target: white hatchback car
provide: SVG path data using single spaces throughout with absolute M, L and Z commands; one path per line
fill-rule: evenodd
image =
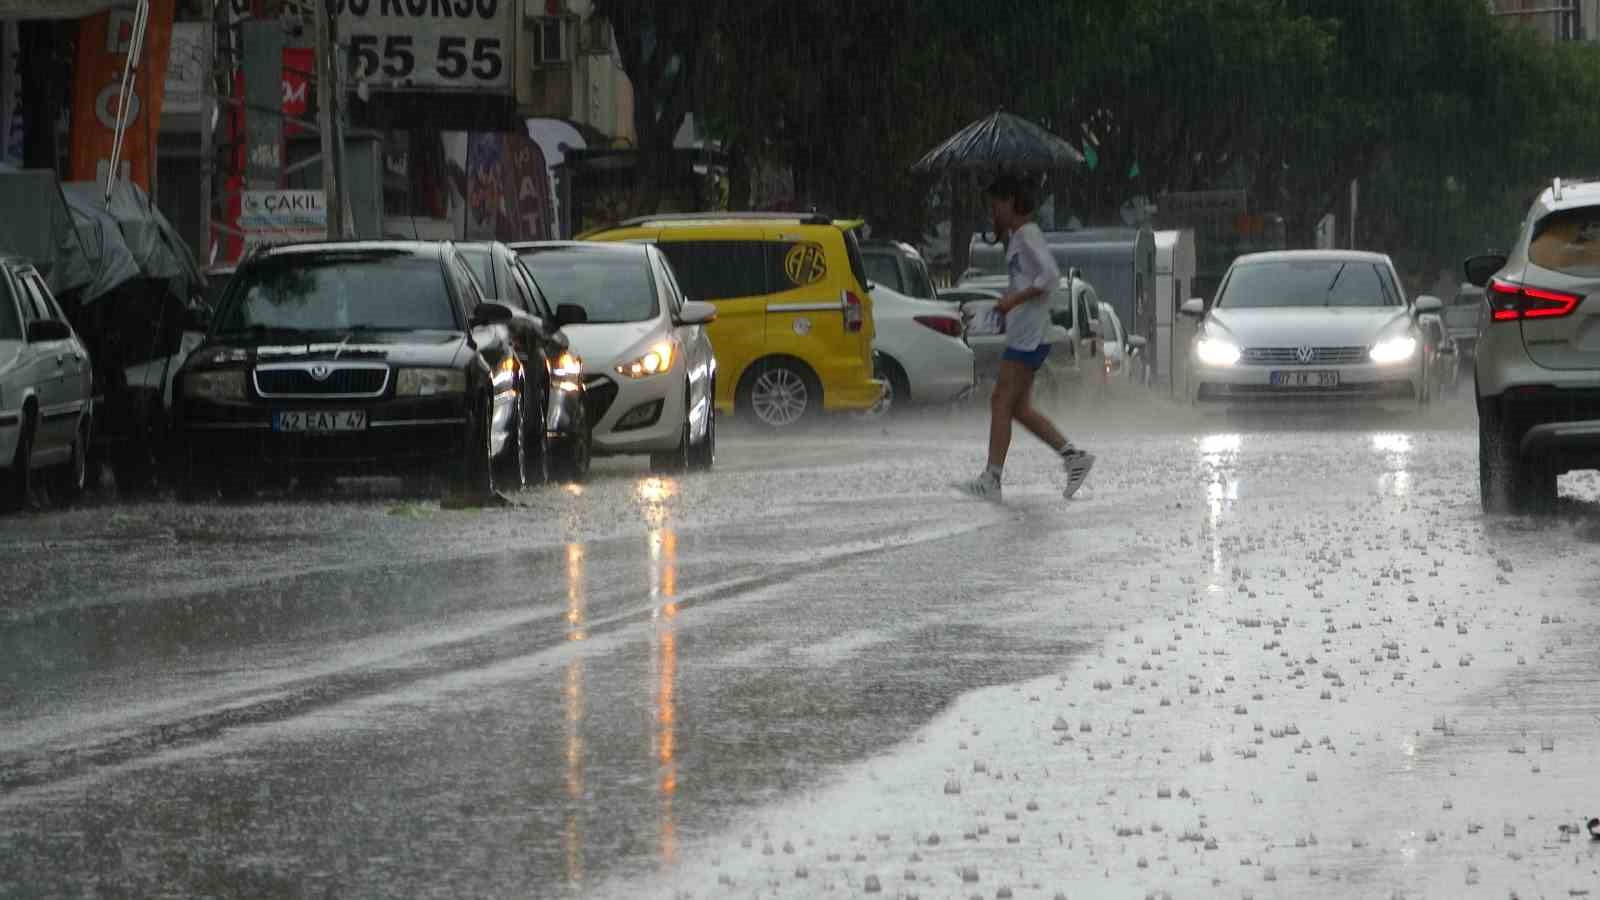
M 666 257 L 653 245 L 621 243 L 543 242 L 512 245 L 553 304 L 582 308 L 587 321 L 563 326 L 573 352 L 581 358 L 596 455 L 649 454 L 656 471 L 705 470 L 713 466 L 716 438 L 714 394 L 718 365 L 705 327 L 716 318 L 716 308 L 709 303 L 686 300 Z
M 871 289 L 875 333 L 874 346 L 881 377 L 887 382 L 886 404 L 890 409 L 912 403 L 927 404 L 953 403 L 967 399 L 974 389 L 976 377 L 973 350 L 965 343 L 963 323 L 957 308 L 948 303 L 909 297 L 876 283 Z
M 0 258 L 0 508 L 17 509 L 26 505 L 34 470 L 52 469 L 52 499 L 74 500 L 84 491 L 93 411 L 91 362 L 88 354 L 35 268 L 20 260 Z

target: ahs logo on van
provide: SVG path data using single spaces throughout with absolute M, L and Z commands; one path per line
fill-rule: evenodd
M 824 251 L 821 245 L 816 243 L 797 243 L 788 252 L 785 258 L 785 272 L 794 285 L 803 287 L 823 281 L 827 274 L 827 263 Z

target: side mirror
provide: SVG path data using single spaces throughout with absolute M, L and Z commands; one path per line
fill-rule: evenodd
M 1206 310 L 1204 300 L 1199 298 L 1191 298 L 1183 303 L 1180 308 L 1180 314 L 1194 318 L 1200 318 L 1204 316 Z
M 1417 299 L 1414 306 L 1415 311 L 1419 314 L 1427 314 L 1431 313 L 1436 314 L 1442 311 L 1443 307 L 1443 302 L 1438 298 L 1433 296 L 1425 295 Z
M 1505 266 L 1507 260 L 1506 256 L 1495 254 L 1486 254 L 1472 257 L 1465 261 L 1464 267 L 1466 278 L 1469 283 L 1477 287 L 1485 287 L 1493 276 Z
M 73 335 L 70 327 L 67 323 L 57 320 L 36 320 L 28 323 L 26 334 L 28 343 L 42 343 L 69 340 Z
M 1138 350 L 1142 350 L 1148 346 L 1148 341 L 1144 336 L 1138 335 L 1131 335 L 1127 340 L 1128 346 Z
M 574 325 L 586 324 L 588 320 L 587 312 L 583 307 L 575 304 L 559 304 L 556 310 L 557 323 L 563 327 Z
M 480 303 L 476 308 L 472 316 L 472 322 L 473 326 L 500 324 L 512 321 L 515 316 L 513 311 L 509 306 L 496 302 L 491 301 Z
M 701 301 L 689 301 L 684 303 L 681 311 L 677 318 L 678 324 L 683 325 L 704 325 L 709 324 L 717 319 L 717 310 L 715 306 L 709 303 Z

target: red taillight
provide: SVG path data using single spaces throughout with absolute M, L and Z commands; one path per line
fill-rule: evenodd
M 1562 292 L 1533 288 L 1500 279 L 1491 279 L 1487 297 L 1490 306 L 1492 321 L 1503 322 L 1540 318 L 1557 318 L 1571 314 L 1583 301 L 1583 296 Z
M 860 333 L 863 329 L 865 319 L 862 299 L 852 292 L 846 291 L 843 296 L 843 312 L 845 329 L 847 333 Z
M 937 332 L 953 338 L 960 338 L 962 334 L 962 327 L 960 321 L 952 317 L 929 315 L 914 316 L 916 322 Z

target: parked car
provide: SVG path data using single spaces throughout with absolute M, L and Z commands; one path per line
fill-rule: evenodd
M 585 236 L 589 241 L 654 243 L 667 257 L 687 299 L 715 303 L 718 318 L 708 329 L 722 375 L 716 383 L 716 406 L 725 412 L 737 411 L 772 429 L 788 428 L 824 411 L 869 411 L 880 403 L 886 387 L 875 375 L 872 349 L 875 331 L 867 279 L 854 230 L 862 224 L 813 214 L 713 213 L 704 215 L 672 214 L 641 218 Z
M 715 305 L 687 299 L 664 255 L 654 245 L 563 242 L 516 244 L 518 254 L 561 308 L 579 308 L 585 313 L 566 327 L 573 349 L 581 358 L 582 376 L 592 403 L 593 440 L 596 451 L 605 454 L 649 454 L 653 469 L 673 472 L 711 469 L 715 459 L 718 364 L 707 329 L 718 316 Z
M 1064 277 L 1050 296 L 1052 329 L 1045 337 L 1053 349 L 1036 378 L 1037 394 L 1041 402 L 1050 405 L 1062 399 L 1068 391 L 1082 390 L 1086 377 L 1103 382 L 1103 365 L 1100 347 L 1100 327 L 1096 316 L 1101 305 L 1092 284 L 1080 278 Z M 980 386 L 993 383 L 1006 345 L 1004 321 L 995 308 L 996 302 L 1008 288 L 1007 277 L 979 275 L 964 281 L 952 294 L 980 292 L 993 299 L 971 299 L 960 304 L 968 342 L 974 352 Z M 981 386 L 978 394 L 987 396 Z
M 874 345 L 878 356 L 879 376 L 888 386 L 886 407 L 891 410 L 916 403 L 933 404 L 957 402 L 967 399 L 973 392 L 976 379 L 974 352 L 964 341 L 964 327 L 959 312 L 946 303 L 908 297 L 878 283 L 871 290 L 876 333 Z
M 1199 298 L 1183 303 L 1182 314 L 1200 319 L 1191 352 L 1192 402 L 1229 404 L 1282 401 L 1343 401 L 1415 407 L 1429 402 L 1435 390 L 1420 316 L 1441 311 L 1439 300 L 1425 297 L 1411 305 L 1404 296 L 1390 257 L 1382 254 L 1351 251 L 1284 251 L 1240 256 L 1227 271 L 1209 311 Z
M 190 356 L 180 373 L 177 427 L 186 456 L 186 493 L 245 496 L 270 478 L 390 474 L 429 477 L 444 473 L 455 493 L 485 498 L 499 488 L 517 488 L 526 482 L 526 454 L 543 429 L 529 401 L 534 380 L 521 361 L 538 351 L 519 346 L 531 333 L 529 314 L 485 299 L 465 260 L 450 243 L 373 241 L 282 246 L 263 251 L 241 263 L 210 323 L 205 343 Z
M 868 282 L 884 286 L 902 296 L 924 300 L 940 300 L 927 264 L 920 252 L 910 244 L 894 241 L 870 240 L 861 242 L 861 252 Z
M 1556 180 L 1536 198 L 1508 255 L 1484 255 L 1466 261 L 1466 280 L 1485 289 L 1474 364 L 1479 429 L 1480 493 L 1485 512 L 1546 512 L 1554 507 L 1560 473 L 1600 468 L 1600 347 L 1593 338 L 1600 326 L 1600 213 L 1600 180 L 1569 183 Z
M 0 256 L 0 508 L 14 510 L 26 506 L 35 471 L 48 470 L 52 499 L 71 502 L 83 493 L 87 480 L 87 461 L 94 418 L 90 356 L 36 269 L 24 260 Z
M 1468 282 L 1463 282 L 1442 313 L 1447 332 L 1454 343 L 1458 354 L 1463 361 L 1470 361 L 1474 356 L 1485 294 L 1483 289 Z
M 1128 334 L 1115 310 L 1109 303 L 1101 302 L 1099 316 L 1105 372 L 1108 379 L 1118 379 L 1140 384 L 1148 384 L 1148 367 L 1145 352 L 1148 341 L 1142 336 Z
M 568 307 L 564 313 L 551 305 L 537 280 L 528 270 L 515 250 L 502 242 L 457 243 L 458 251 L 471 267 L 487 299 L 529 314 L 529 340 L 523 343 L 522 365 L 531 375 L 533 396 L 545 399 L 530 404 L 530 411 L 537 409 L 545 424 L 541 440 L 530 442 L 530 467 L 536 481 L 551 478 L 562 481 L 579 480 L 586 474 L 593 449 L 593 426 L 599 416 L 592 416 L 581 356 L 573 352 L 563 324 L 581 321 L 585 314 L 579 306 Z

